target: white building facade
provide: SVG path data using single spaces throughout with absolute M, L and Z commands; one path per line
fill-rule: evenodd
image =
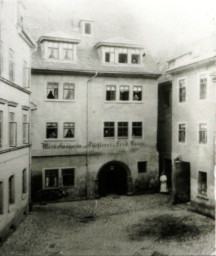
M 0 243 L 4 240 L 11 231 L 13 231 L 19 223 L 28 212 L 29 207 L 30 187 L 29 183 L 30 177 L 30 141 L 29 134 L 30 112 L 30 90 L 29 86 L 30 80 L 31 52 L 34 47 L 34 43 L 26 33 L 23 26 L 23 16 L 24 6 L 21 1 L 1 1 L 0 48 Z

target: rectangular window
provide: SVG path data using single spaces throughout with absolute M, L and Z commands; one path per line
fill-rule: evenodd
M 58 99 L 58 83 L 48 83 L 47 86 L 47 99 Z
M 27 115 L 23 115 L 23 144 L 28 144 L 29 142 L 29 124 L 27 119 Z
M 111 53 L 107 52 L 105 54 L 105 62 L 110 62 L 110 54 Z
M 200 78 L 200 99 L 206 99 L 207 95 L 207 77 L 204 75 L 203 74 Z
M 109 85 L 111 86 L 107 86 L 106 89 L 106 99 L 107 101 L 111 101 L 116 100 L 116 86 L 114 85 Z
M 137 163 L 138 167 L 138 173 L 145 173 L 147 170 L 147 161 L 142 161 Z
M 91 34 L 91 23 L 85 23 L 85 34 Z
M 73 60 L 73 44 L 64 44 L 63 47 L 63 59 L 66 60 Z
M 64 83 L 63 88 L 63 98 L 69 100 L 74 100 L 75 96 L 74 98 L 75 92 L 75 85 L 70 83 Z
M 124 53 L 120 53 L 119 56 L 119 63 L 127 63 L 128 61 L 128 55 Z
M 11 147 L 15 147 L 17 144 L 17 123 L 13 121 L 15 121 L 15 114 L 12 112 L 10 112 L 9 115 L 9 146 Z
M 51 59 L 59 59 L 59 43 L 53 42 L 48 42 L 48 58 Z
M 28 88 L 29 86 L 28 73 L 28 69 L 27 64 L 24 60 L 23 65 L 23 86 L 24 88 Z
M 64 124 L 64 138 L 74 138 L 74 126 L 75 126 L 73 122 L 67 122 L 65 123 Z
M 67 169 L 62 169 L 62 183 L 64 187 L 69 186 L 74 186 L 74 177 L 75 169 L 73 168 L 65 168 Z
M 58 136 L 58 130 L 57 123 L 47 123 L 46 126 L 46 138 L 57 138 Z
M 180 81 L 179 79 L 179 102 L 185 102 L 186 100 L 186 81 L 185 79 L 181 79 Z
M 9 204 L 14 204 L 15 202 L 15 189 L 14 185 L 15 187 L 14 175 L 10 177 L 9 180 L 9 192 L 8 190 L 9 194 Z
M 140 56 L 137 54 L 132 54 L 131 59 L 132 64 L 139 64 L 139 62 Z
M 201 124 L 199 124 L 199 143 L 202 144 L 206 144 L 207 142 L 207 124 L 203 123 Z
M 132 137 L 142 137 L 142 122 L 132 122 Z
M 205 172 L 199 171 L 198 184 L 198 193 L 204 195 L 208 194 L 207 193 L 207 173 Z
M 14 82 L 15 78 L 14 74 L 15 70 L 14 55 L 14 53 L 12 49 L 9 49 L 9 80 L 13 82 Z
M 114 137 L 115 135 L 115 123 L 113 122 L 104 122 L 104 137 Z
M 128 122 L 118 122 L 118 137 L 128 137 Z
M 186 139 L 186 125 L 184 124 L 179 124 L 178 129 L 178 141 L 184 143 Z
M 27 193 L 27 172 L 25 168 L 22 173 L 22 191 L 23 195 L 25 193 Z
M 4 42 L 0 41 L 0 74 L 2 74 L 3 70 L 3 43 Z
M 50 170 L 45 170 L 45 188 L 58 187 L 58 169 L 48 169 Z
M 136 101 L 142 101 L 142 87 L 140 86 L 134 86 L 133 89 L 133 100 Z
M 3 111 L 0 111 L 0 147 L 2 147 L 3 141 Z
M 129 99 L 129 86 L 120 86 L 120 100 L 124 101 L 128 101 Z
M 0 214 L 3 214 L 3 200 L 4 202 L 3 197 L 3 182 L 0 182 Z

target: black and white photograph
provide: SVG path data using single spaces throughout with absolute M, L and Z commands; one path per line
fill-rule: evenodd
M 0 256 L 202 256 L 216 255 L 215 242 L 216 115 L 216 0 L 36 0 L 0 0 Z

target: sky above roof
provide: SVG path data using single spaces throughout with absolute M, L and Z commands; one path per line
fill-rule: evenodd
M 55 21 L 55 17 L 77 17 L 85 19 L 92 19 L 102 23 L 106 21 L 103 25 L 104 35 L 107 30 L 107 36 L 104 36 L 104 39 L 117 36 L 122 36 L 132 40 L 143 42 L 144 46 L 149 50 L 156 59 L 167 60 L 179 54 L 191 44 L 191 42 L 204 38 L 216 32 L 216 1 L 214 0 L 157 0 L 67 0 L 25 0 L 28 11 L 28 15 L 35 18 L 46 18 L 51 23 Z M 119 26 L 119 32 L 112 25 L 114 19 L 116 21 L 115 26 Z M 113 35 L 108 31 L 113 29 Z

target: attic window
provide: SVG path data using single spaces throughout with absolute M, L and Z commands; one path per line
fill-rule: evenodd
M 84 27 L 85 25 L 84 30 L 85 34 L 92 34 L 91 29 L 91 23 L 85 23 Z
M 128 55 L 124 53 L 120 53 L 122 54 L 119 54 L 119 63 L 127 63 L 127 58 L 128 60 L 127 56 Z

